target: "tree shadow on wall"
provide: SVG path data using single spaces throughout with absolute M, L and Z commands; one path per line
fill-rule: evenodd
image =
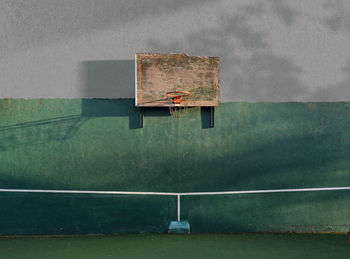
M 110 154 L 106 163 L 96 156 L 98 149 L 91 160 L 87 158 L 73 170 L 65 170 L 57 175 L 41 176 L 39 182 L 37 176 L 26 175 L 22 181 L 13 180 L 13 174 L 0 180 L 2 185 L 33 188 L 39 187 L 63 189 L 67 187 L 67 182 L 57 180 L 66 175 L 70 185 L 77 189 L 84 187 L 88 189 L 138 191 L 173 191 L 178 192 L 238 190 L 344 186 L 350 183 L 348 175 L 349 161 L 349 110 L 345 103 L 329 103 L 245 104 L 241 103 L 220 116 L 228 118 L 229 113 L 236 119 L 227 119 L 225 124 L 218 124 L 214 131 L 203 131 L 198 128 L 183 132 L 179 148 L 177 152 L 165 152 L 161 147 L 173 145 L 175 139 L 167 131 L 160 135 L 158 131 L 151 134 L 143 134 L 133 142 L 128 138 L 127 143 L 140 143 L 120 153 L 120 147 L 104 147 L 104 151 Z M 325 231 L 329 227 L 342 232 L 347 221 L 349 196 L 347 191 L 331 192 L 223 196 L 207 197 L 185 197 L 182 201 L 182 217 L 190 221 L 193 231 L 217 232 L 252 231 Z M 93 231 L 108 231 L 108 224 L 111 223 L 115 232 L 137 231 L 136 226 L 148 232 L 153 224 L 162 224 L 161 230 L 166 228 L 166 219 L 160 210 L 167 214 L 167 201 L 159 203 L 146 199 L 142 202 L 118 199 L 114 209 L 108 206 L 99 206 L 100 202 L 92 203 L 91 207 L 105 215 L 96 215 L 90 210 L 87 219 L 81 222 L 75 220 L 85 213 L 90 203 L 87 198 L 70 205 L 58 202 L 53 209 L 51 202 L 40 205 L 44 208 L 51 208 L 39 216 L 44 220 L 56 213 L 56 209 L 65 207 L 62 217 L 73 217 L 78 230 L 68 222 L 57 224 L 70 233 L 90 229 L 88 225 L 95 220 L 102 225 L 93 227 Z M 137 210 L 137 214 L 129 220 L 140 220 L 139 214 L 147 210 L 147 206 L 152 206 L 152 213 L 157 220 L 151 220 L 144 225 L 141 221 L 134 225 L 128 220 L 115 221 L 120 217 Z M 17 210 L 13 210 L 13 203 L 6 201 L 11 210 L 10 216 L 2 216 L 15 227 L 19 225 Z M 26 211 L 36 225 L 32 204 L 27 204 Z M 82 185 L 82 177 L 75 172 L 84 172 L 84 178 L 88 179 L 88 185 Z M 152 153 L 155 149 L 163 151 L 159 156 Z M 223 104 L 222 109 L 233 104 Z M 26 227 L 30 228 L 32 223 L 26 223 Z M 140 211 L 136 206 L 145 206 Z M 52 231 L 59 231 L 52 225 Z M 110 204 L 107 198 L 105 204 Z M 21 205 L 22 199 L 17 200 Z M 173 210 L 169 215 L 174 215 Z
M 82 125 L 86 120 L 79 115 L 67 115 L 69 116 L 64 116 L 52 118 L 21 123 L 5 126 L 0 127 L 0 152 L 7 151 L 20 147 L 20 146 L 35 145 L 43 144 L 52 141 L 61 141 L 66 140 L 73 137 Z
M 169 221 L 176 217 L 176 201 L 174 197 L 166 197 L 117 195 L 55 194 L 12 193 L 0 193 L 0 199 L 2 207 L 7 213 L 1 213 L 0 218 L 0 234 L 89 234 L 93 233 L 100 234 L 153 232 L 164 233 L 167 231 Z
M 344 79 L 336 84 L 330 85 L 330 87 L 315 90 L 312 95 L 314 95 L 316 100 L 339 101 L 346 101 L 350 100 L 350 59 L 345 66 L 343 68 L 343 73 L 346 75 Z M 342 93 L 341 96 L 338 94 Z
M 350 215 L 346 205 L 349 201 L 349 196 L 347 192 L 332 192 L 322 191 L 320 192 L 280 193 L 262 194 L 228 195 L 194 197 L 183 197 L 181 202 L 182 208 L 182 218 L 189 220 L 191 223 L 191 232 L 245 232 L 307 232 L 311 233 L 324 232 L 347 232 L 350 224 L 348 219 Z
M 152 40 L 148 42 L 149 47 L 154 51 L 167 52 L 182 51 L 192 55 L 219 56 L 220 60 L 220 87 L 221 101 L 238 101 L 242 100 L 247 101 L 277 101 L 298 100 L 303 98 L 307 93 L 306 89 L 301 81 L 300 76 L 303 71 L 289 58 L 282 56 L 276 55 L 270 47 L 266 43 L 267 34 L 263 31 L 259 31 L 251 25 L 250 19 L 259 19 L 266 12 L 267 8 L 264 4 L 256 5 L 247 4 L 231 14 L 222 17 L 218 26 L 205 28 L 200 31 L 186 35 L 184 39 L 167 43 L 159 42 Z
M 181 180 L 180 191 L 216 191 L 326 187 L 349 186 L 350 182 L 348 175 L 349 161 L 349 109 L 346 104 L 338 103 L 289 103 L 285 104 L 249 104 L 249 106 L 265 110 L 270 107 L 268 120 L 256 115 L 257 110 L 251 110 L 240 117 L 236 114 L 237 123 L 220 128 L 223 139 L 217 138 L 215 142 L 206 145 L 206 149 L 215 150 L 210 156 L 198 158 L 194 151 L 199 149 L 199 145 L 183 150 L 186 154 L 181 163 Z M 239 231 L 316 231 L 347 231 L 349 213 L 345 206 L 349 201 L 348 190 L 339 192 L 325 192 L 266 194 L 205 197 L 201 198 L 189 197 L 183 203 L 183 216 L 193 221 L 193 230 L 214 232 L 219 230 L 232 232 Z M 216 146 L 216 142 L 223 144 Z M 338 208 L 343 211 L 340 214 Z
M 126 1 L 104 0 L 91 0 L 87 2 L 83 0 L 79 0 L 72 2 L 68 1 L 59 3 L 47 1 L 28 0 L 24 3 L 17 1 L 1 1 L 0 8 L 5 11 L 7 20 L 11 29 L 10 40 L 7 49 L 9 50 L 1 54 L 7 54 L 22 48 L 26 49 L 52 43 L 87 35 L 108 29 L 116 29 L 126 27 L 138 21 L 146 21 L 163 15 L 167 16 L 175 11 L 180 11 L 185 8 L 194 8 L 200 4 L 201 5 L 211 1 L 205 0 L 180 0 L 176 1 L 170 0 L 149 0 L 145 1 L 133 0 Z M 55 19 L 51 19 L 54 15 Z
M 234 119 L 225 119 L 226 125 L 219 124 L 216 131 L 215 141 L 211 141 L 211 135 L 197 139 L 183 137 L 184 142 L 191 141 L 192 145 L 184 146 L 180 153 L 181 161 L 182 182 L 180 191 L 219 191 L 255 189 L 316 187 L 332 185 L 339 186 L 350 183 L 347 175 L 349 160 L 349 152 L 348 145 L 350 141 L 348 132 L 350 127 L 349 118 L 349 106 L 345 103 L 290 103 L 268 104 L 253 104 L 238 103 L 236 104 L 223 104 L 233 108 L 225 111 L 220 116 L 225 117 L 233 116 Z M 210 150 L 202 153 L 197 150 Z M 203 179 L 197 183 L 194 179 Z

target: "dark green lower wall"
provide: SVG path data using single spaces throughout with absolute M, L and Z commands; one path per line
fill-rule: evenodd
M 210 130 L 207 111 L 196 108 L 189 109 L 188 115 L 180 119 L 170 118 L 166 109 L 150 109 L 145 111 L 144 128 L 139 129 L 139 114 L 132 99 L 122 100 L 84 99 L 2 99 L 0 103 L 0 188 L 59 189 L 180 192 L 215 191 L 287 188 L 350 186 L 350 103 L 224 103 L 215 109 L 215 128 Z M 46 194 L 0 193 L 0 234 L 122 233 L 139 232 L 166 232 L 169 221 L 176 219 L 176 199 L 172 197 L 150 197 L 68 194 Z M 334 231 L 347 231 L 350 223 L 350 191 L 330 191 L 326 192 L 264 194 L 205 197 L 182 197 L 182 218 L 189 220 L 193 232 L 282 231 L 315 232 Z

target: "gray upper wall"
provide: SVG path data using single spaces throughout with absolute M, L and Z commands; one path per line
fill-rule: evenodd
M 221 102 L 238 101 L 350 101 L 350 1 L 308 0 L 274 1 L 276 0 L 228 0 L 224 1 L 186 0 L 127 0 L 123 1 L 107 0 L 0 0 L 0 98 L 134 98 L 134 54 L 138 52 L 185 52 L 191 55 L 220 56 Z

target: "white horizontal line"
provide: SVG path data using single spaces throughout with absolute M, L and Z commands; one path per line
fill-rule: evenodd
M 0 189 L 0 192 L 10 192 L 31 193 L 56 193 L 79 194 L 100 194 L 123 195 L 151 195 L 174 196 L 187 196 L 210 195 L 219 195 L 242 194 L 247 194 L 270 193 L 296 192 L 326 191 L 333 191 L 346 190 L 350 190 L 350 187 L 325 187 L 323 188 L 307 188 L 285 189 L 258 190 L 233 191 L 209 192 L 192 192 L 182 193 L 160 192 L 140 192 L 118 191 L 101 191 L 79 190 L 51 190 L 29 189 Z
M 281 189 L 261 190 L 253 190 L 237 191 L 233 191 L 213 192 L 198 192 L 180 193 L 181 196 L 187 196 L 206 195 L 214 195 L 235 194 L 243 194 L 272 193 L 294 192 L 301 192 L 322 191 L 329 191 L 346 190 L 350 190 L 350 187 L 326 187 L 324 188 L 307 188 L 287 189 Z
M 50 190 L 30 189 L 0 189 L 0 192 L 11 192 L 32 193 L 58 193 L 79 194 L 103 194 L 124 195 L 159 195 L 172 196 L 176 196 L 179 194 L 177 193 L 157 192 L 139 192 L 119 191 L 99 191 L 79 190 Z

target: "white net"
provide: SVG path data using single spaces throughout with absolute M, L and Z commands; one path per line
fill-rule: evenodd
M 167 97 L 169 105 L 169 109 L 171 116 L 175 118 L 179 118 L 185 116 L 187 112 L 189 98 L 190 94 L 189 92 L 180 91 L 178 92 L 171 92 L 167 93 Z

